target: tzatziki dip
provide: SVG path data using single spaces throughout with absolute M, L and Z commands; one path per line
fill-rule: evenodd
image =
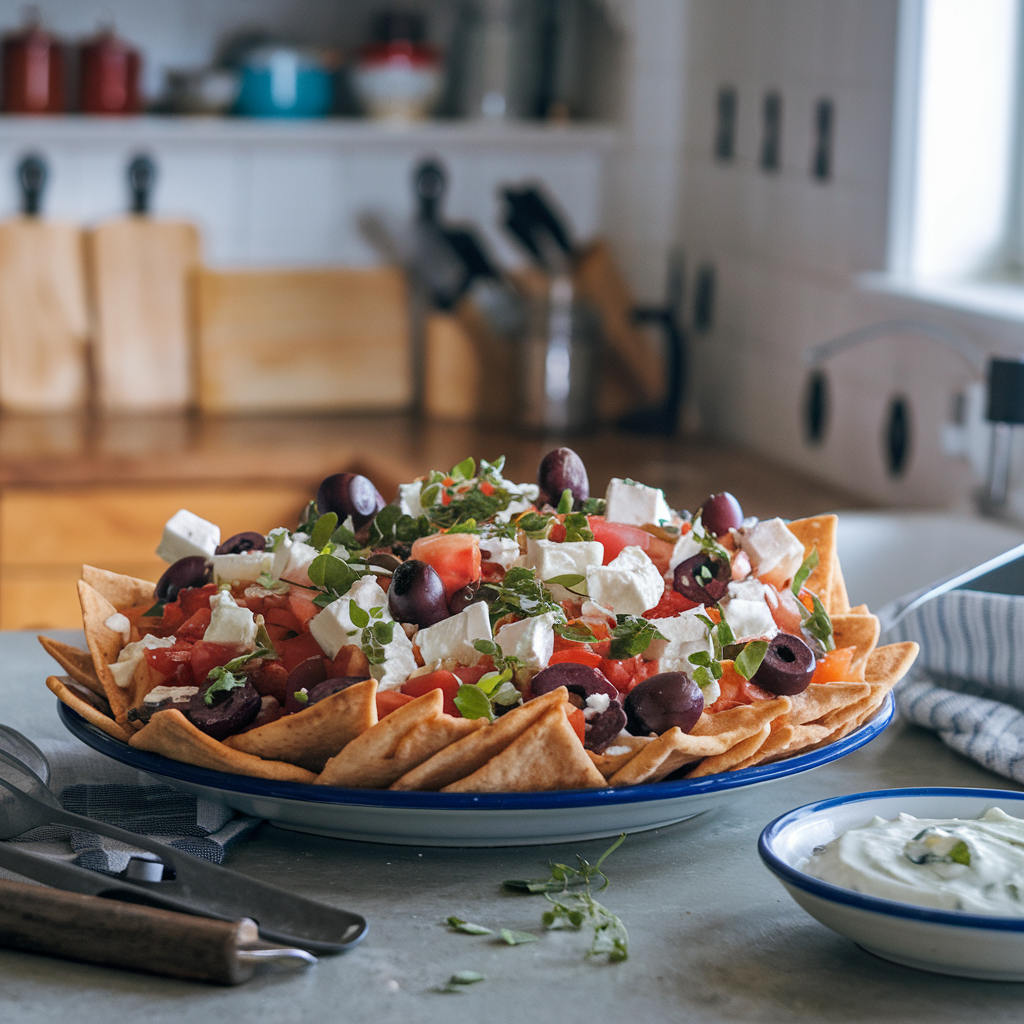
M 998 808 L 991 808 L 978 819 L 921 819 L 902 812 L 895 821 L 875 817 L 864 826 L 851 829 L 825 845 L 817 847 L 802 870 L 815 878 L 864 894 L 930 908 L 1000 916 L 1024 917 L 1024 820 L 1010 816 Z

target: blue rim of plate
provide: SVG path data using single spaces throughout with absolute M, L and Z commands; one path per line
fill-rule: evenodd
M 93 749 L 125 764 L 151 774 L 226 791 L 269 798 L 327 804 L 376 806 L 389 809 L 498 810 L 537 810 L 622 804 L 702 795 L 749 786 L 812 770 L 853 752 L 879 735 L 892 720 L 895 707 L 890 693 L 874 717 L 858 729 L 825 747 L 765 765 L 688 780 L 684 779 L 627 787 L 528 793 L 488 794 L 452 794 L 354 789 L 252 778 L 194 766 L 145 751 L 140 751 L 94 727 L 72 709 L 58 700 L 58 713 L 66 729 Z
M 831 798 L 803 805 L 780 816 L 766 826 L 759 837 L 758 851 L 767 868 L 783 881 L 822 899 L 867 911 L 921 922 L 1000 931 L 1024 932 L 1024 919 L 933 909 L 867 895 L 817 879 L 791 866 L 774 853 L 772 844 L 783 831 L 795 823 L 816 813 L 837 807 L 877 799 L 928 797 L 963 797 L 1024 803 L 1024 792 L 995 789 L 940 787 L 920 787 L 872 791 Z

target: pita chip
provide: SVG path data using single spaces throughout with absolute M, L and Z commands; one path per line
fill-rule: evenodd
M 817 595 L 828 610 L 832 594 L 834 575 L 837 563 L 836 548 L 836 538 L 838 517 L 834 515 L 822 515 L 789 522 L 788 528 L 804 546 L 806 559 L 816 549 L 818 556 L 818 563 L 803 585 Z
M 855 615 L 866 615 L 870 613 L 867 604 L 861 604 L 850 609 L 848 614 Z
M 746 739 L 741 741 L 729 750 L 721 754 L 707 758 L 700 762 L 695 769 L 687 774 L 686 778 L 695 778 L 730 770 L 735 770 L 755 755 L 769 737 L 772 731 L 771 723 L 767 723 L 761 730 Z
M 531 792 L 604 787 L 608 783 L 591 761 L 562 708 L 554 705 L 506 748 L 473 773 L 444 788 L 442 792 Z
M 629 736 L 619 738 L 600 755 L 588 749 L 588 755 L 593 763 L 605 778 L 609 780 L 649 744 L 655 742 L 655 737 L 649 736 Z
M 65 671 L 73 680 L 80 683 L 105 700 L 106 694 L 97 674 L 92 656 L 89 652 L 47 637 L 39 636 L 39 642 L 47 652 Z
M 73 680 L 63 677 L 49 676 L 46 681 L 47 687 L 65 704 L 90 723 L 116 739 L 127 743 L 130 737 L 129 733 L 119 725 L 107 714 L 83 696 L 77 693 L 68 685 Z M 105 704 L 105 698 L 94 695 Z
M 676 727 L 668 730 L 645 747 L 609 780 L 616 787 L 659 781 L 686 764 L 706 758 L 723 755 L 751 736 L 759 735 L 765 726 L 788 713 L 790 709 L 790 698 L 782 697 L 735 708 L 713 715 L 703 714 L 689 734 Z
M 304 709 L 248 731 L 228 737 L 224 742 L 226 746 L 266 759 L 284 761 L 320 773 L 327 762 L 349 743 L 377 723 L 375 696 L 377 683 L 370 679 L 348 687 Z
M 115 573 L 88 565 L 83 565 L 81 579 L 106 599 L 118 610 L 153 602 L 155 589 L 154 583 L 126 575 Z
M 870 683 L 887 683 L 890 689 L 903 677 L 913 664 L 920 649 L 918 643 L 908 641 L 888 645 L 876 648 L 867 659 L 865 669 L 865 680 Z
M 850 606 L 848 594 L 838 554 L 835 555 L 833 566 L 831 588 L 828 600 L 823 602 L 830 615 L 841 615 L 850 613 Z M 865 605 L 864 611 L 866 615 L 867 610 Z
M 160 754 L 171 759 L 214 770 L 272 780 L 311 783 L 316 779 L 314 773 L 295 765 L 280 761 L 266 760 L 228 747 L 197 729 L 179 710 L 172 709 L 156 712 L 145 726 L 130 737 L 129 743 L 134 748 Z
M 390 788 L 396 790 L 438 791 L 476 771 L 504 749 L 552 707 L 565 705 L 568 693 L 563 686 L 555 690 L 531 700 L 500 717 L 486 728 L 464 737 L 445 747 L 395 781 Z
M 119 724 L 127 725 L 127 712 L 135 703 L 133 686 L 122 688 L 118 686 L 109 667 L 117 658 L 124 646 L 124 640 L 122 634 L 106 626 L 107 619 L 118 611 L 112 603 L 89 584 L 80 580 L 78 584 L 79 597 L 82 610 L 84 631 L 96 673 L 102 685 L 104 694 Z
M 880 632 L 880 623 L 876 616 L 870 614 L 864 615 L 831 615 L 836 648 L 853 647 L 855 651 L 851 663 L 851 680 L 859 681 L 863 679 L 867 661 L 877 645 Z
M 832 683 L 812 683 L 803 692 L 790 696 L 792 707 L 788 720 L 790 724 L 797 725 L 818 721 L 828 714 L 861 700 L 871 693 L 871 685 L 863 682 L 834 682 Z

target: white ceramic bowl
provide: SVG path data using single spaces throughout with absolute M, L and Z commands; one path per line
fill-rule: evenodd
M 1024 981 L 1024 919 L 935 910 L 866 895 L 813 878 L 802 870 L 814 849 L 850 829 L 866 824 L 875 814 L 890 820 L 905 812 L 921 818 L 976 818 L 995 805 L 1014 816 L 1024 818 L 1024 792 L 990 789 L 922 788 L 888 790 L 848 795 L 804 805 L 774 820 L 761 834 L 758 848 L 765 865 L 776 875 L 797 903 L 818 921 L 876 955 L 907 966 L 940 973 L 987 980 Z

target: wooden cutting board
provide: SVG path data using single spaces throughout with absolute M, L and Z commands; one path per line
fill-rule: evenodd
M 83 406 L 87 397 L 86 357 L 88 336 L 88 318 L 81 229 L 72 224 L 23 216 L 0 222 L 0 405 L 5 411 L 36 412 L 68 411 Z
M 294 271 L 200 271 L 197 292 L 198 405 L 204 412 L 381 410 L 406 408 L 412 400 L 408 299 L 404 274 L 392 268 L 343 268 Z
M 159 220 L 137 215 L 100 224 L 87 235 L 88 271 L 95 318 L 93 345 L 98 405 L 108 411 L 183 410 L 193 401 L 192 344 L 192 291 L 200 257 L 200 237 L 195 225 L 183 221 Z

